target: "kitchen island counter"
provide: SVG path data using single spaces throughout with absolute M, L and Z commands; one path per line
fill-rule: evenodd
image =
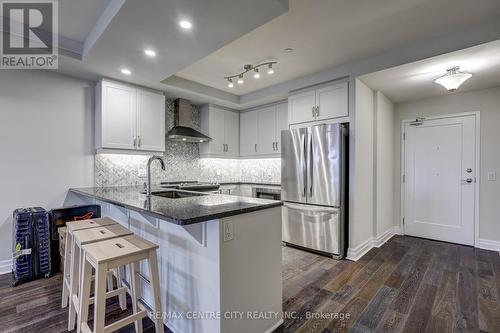
M 282 201 L 269 200 L 219 194 L 210 194 L 173 199 L 152 195 L 149 200 L 142 192 L 142 187 L 138 186 L 118 186 L 111 187 L 71 188 L 70 192 L 89 197 L 147 214 L 160 219 L 181 225 L 187 225 L 251 212 L 281 206 Z M 152 191 L 165 191 L 165 188 L 157 188 Z
M 225 333 L 229 332 L 250 333 L 270 333 L 282 324 L 282 303 L 281 202 L 277 201 L 218 194 L 212 194 L 173 199 L 153 195 L 148 201 L 140 186 L 117 187 L 75 188 L 68 191 L 65 201 L 65 206 L 96 204 L 101 207 L 101 216 L 113 219 L 137 235 L 159 245 L 158 253 L 159 275 L 162 307 L 164 312 L 164 322 L 171 331 L 187 333 Z M 141 297 L 145 304 L 153 304 L 149 283 L 149 269 L 147 263 L 141 263 L 139 268 Z M 124 276 L 130 284 L 130 273 L 127 269 Z M 154 192 L 166 188 L 153 188 Z M 264 317 L 260 314 L 272 314 Z

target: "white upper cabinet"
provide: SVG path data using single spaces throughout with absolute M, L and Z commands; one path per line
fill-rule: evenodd
M 245 156 L 251 156 L 257 153 L 258 143 L 258 112 L 245 112 L 240 114 L 240 155 L 244 157 Z
M 137 143 L 138 148 L 142 150 L 153 151 L 165 151 L 165 96 L 145 90 L 137 89 L 138 107 L 138 130 L 139 128 Z
M 121 83 L 106 80 L 102 80 L 97 86 L 96 97 L 96 146 L 97 150 L 106 149 L 116 149 L 134 151 L 165 151 L 165 98 L 163 94 Z
M 348 116 L 348 81 L 329 85 L 323 85 L 315 89 L 290 95 L 288 99 L 288 108 L 289 124 L 295 124 L 323 120 Z
M 287 103 L 280 103 L 280 104 L 263 107 L 242 113 L 240 117 L 240 153 L 241 157 L 280 157 L 280 145 L 281 131 L 288 128 L 288 110 Z
M 305 122 L 314 121 L 314 115 L 316 99 L 316 94 L 314 90 L 308 91 L 289 96 L 288 101 L 288 120 L 290 124 L 300 123 Z
M 281 103 L 276 106 L 276 145 L 277 153 L 281 155 L 281 131 L 289 129 L 288 124 L 288 108 L 287 103 Z
M 276 106 L 271 106 L 273 107 L 268 107 L 258 110 L 258 148 L 257 146 L 258 153 L 263 155 L 274 154 L 276 151 Z
M 228 158 L 239 157 L 239 141 L 240 137 L 239 130 L 239 114 L 235 112 L 227 110 L 211 105 L 204 105 L 201 110 L 201 128 L 202 132 L 210 137 L 212 141 L 200 144 L 200 157 L 224 157 Z
M 101 96 L 100 108 L 98 104 L 96 109 L 100 111 L 100 115 L 96 119 L 101 126 L 96 129 L 96 133 L 101 134 L 102 141 L 100 140 L 100 144 L 97 148 L 124 149 L 135 149 L 136 127 L 137 122 L 136 113 L 136 97 L 135 88 L 105 81 L 103 81 L 101 91 L 97 93 Z

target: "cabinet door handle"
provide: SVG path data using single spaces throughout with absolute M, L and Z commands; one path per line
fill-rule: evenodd
M 137 146 L 137 139 L 134 135 L 133 140 L 133 145 L 135 149 Z
M 140 148 L 142 144 L 141 139 L 141 138 L 139 135 L 137 140 L 138 144 L 139 149 Z
M 319 106 L 316 106 L 316 117 L 319 117 L 320 113 L 319 110 Z
M 312 108 L 312 116 L 315 117 L 315 111 L 316 107 L 314 105 Z
M 257 148 L 257 144 L 255 144 L 254 149 L 256 153 L 258 149 Z
M 227 143 L 226 146 L 226 152 L 228 152 L 229 148 L 227 147 L 229 147 Z

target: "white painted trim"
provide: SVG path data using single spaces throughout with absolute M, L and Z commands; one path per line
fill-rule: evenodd
M 394 236 L 401 233 L 399 226 L 393 226 L 378 236 L 370 238 L 365 241 L 355 248 L 349 248 L 347 253 L 346 258 L 353 261 L 357 261 L 362 257 L 374 247 L 379 248 Z
M 500 255 L 500 241 L 485 239 L 479 239 L 476 247 L 487 250 L 496 251 L 498 251 Z
M 7 259 L 9 260 L 4 260 L 0 261 L 0 274 L 4 274 L 11 273 L 12 271 L 12 259 Z
M 475 213 L 474 224 L 474 247 L 480 247 L 479 231 L 480 217 L 479 213 L 480 195 L 480 155 L 481 151 L 480 146 L 480 111 L 473 111 L 469 112 L 466 112 L 440 115 L 438 116 L 423 117 L 427 120 L 431 120 L 469 116 L 475 116 L 475 150 L 476 154 L 475 159 L 475 170 L 476 168 L 475 177 L 475 188 L 474 209 Z M 405 197 L 404 196 L 404 189 L 403 176 L 405 172 L 405 166 L 404 162 L 405 152 L 405 140 L 403 140 L 404 130 L 406 124 L 415 120 L 414 118 L 410 119 L 405 119 L 401 121 L 401 133 L 400 140 L 401 144 L 400 153 L 401 164 L 400 173 L 400 214 L 399 218 L 400 222 L 401 234 L 405 235 L 405 231 L 403 223 Z

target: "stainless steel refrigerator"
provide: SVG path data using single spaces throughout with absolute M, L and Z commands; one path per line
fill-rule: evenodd
M 346 187 L 347 183 L 348 135 L 347 125 L 339 124 L 325 124 L 310 127 L 289 130 L 281 132 L 282 155 L 281 160 L 282 176 L 282 189 L 281 198 L 284 202 L 283 211 L 283 240 L 286 244 L 303 248 L 329 255 L 335 258 L 343 258 L 345 254 Z

